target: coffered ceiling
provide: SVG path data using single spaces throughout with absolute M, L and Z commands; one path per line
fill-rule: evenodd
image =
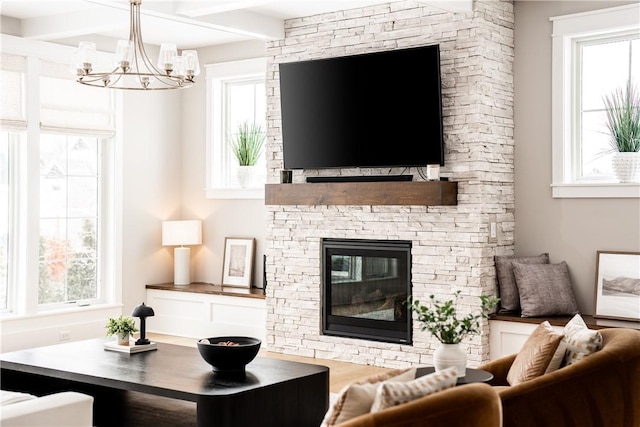
M 266 40 L 283 38 L 283 24 L 286 19 L 313 15 L 391 2 L 387 0 L 304 0 L 290 1 L 268 0 L 192 0 L 180 1 L 158 0 L 143 0 L 141 4 L 143 37 L 146 43 L 155 44 L 174 41 L 179 49 L 196 48 L 227 43 L 251 40 Z M 129 0 L 0 0 L 0 15 L 10 20 L 3 20 L 3 26 L 10 22 L 13 35 L 39 40 L 74 45 L 80 40 L 106 38 L 127 39 L 129 32 Z M 439 1 L 417 1 L 415 2 L 458 13 L 469 13 L 472 7 L 472 0 L 443 0 Z

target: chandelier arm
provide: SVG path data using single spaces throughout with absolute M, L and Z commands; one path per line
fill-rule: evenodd
M 74 64 L 77 75 L 76 82 L 89 86 L 127 90 L 159 90 L 188 88 L 194 85 L 193 76 L 184 76 L 177 74 L 174 61 L 172 65 L 167 65 L 165 70 L 160 70 L 149 57 L 145 49 L 142 37 L 141 22 L 141 0 L 130 0 L 130 27 L 128 47 L 124 46 L 123 51 L 119 53 L 120 57 L 118 66 L 110 72 L 91 72 L 91 61 L 83 61 L 88 63 L 86 64 L 79 60 L 80 65 Z M 119 41 L 117 51 L 121 48 Z

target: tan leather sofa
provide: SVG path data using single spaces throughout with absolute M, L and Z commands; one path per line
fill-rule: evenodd
M 500 399 L 494 388 L 486 384 L 480 383 L 474 383 L 455 387 L 426 396 L 414 401 L 373 413 L 369 413 L 340 424 L 336 427 L 425 427 L 501 427 L 501 408 Z
M 640 331 L 622 328 L 600 329 L 603 339 L 602 349 L 580 361 L 571 365 L 514 386 L 509 386 L 506 379 L 509 369 L 515 358 L 515 354 L 503 357 L 478 367 L 493 373 L 494 377 L 491 383 L 498 391 L 502 403 L 503 427 L 640 427 Z

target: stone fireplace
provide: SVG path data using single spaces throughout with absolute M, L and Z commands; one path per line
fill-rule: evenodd
M 277 184 L 282 166 L 282 145 L 279 114 L 278 63 L 440 43 L 441 57 L 445 150 L 445 164 L 440 174 L 457 183 L 457 204 L 403 203 L 334 204 L 312 203 L 268 203 L 266 263 L 267 289 L 267 338 L 265 346 L 269 351 L 388 367 L 431 364 L 437 341 L 413 322 L 410 342 L 387 342 L 359 336 L 340 336 L 326 332 L 323 317 L 323 240 L 336 239 L 410 242 L 411 291 L 413 298 L 425 300 L 433 293 L 438 299 L 450 299 L 455 291 L 462 290 L 458 308 L 462 312 L 479 309 L 479 295 L 494 295 L 496 291 L 494 256 L 513 253 L 514 197 L 513 174 L 513 4 L 507 1 L 475 0 L 473 14 L 467 15 L 440 11 L 418 2 L 406 1 L 285 21 L 285 39 L 267 43 L 268 141 L 268 183 Z M 402 170 L 375 169 L 295 170 L 292 187 L 304 193 L 304 187 L 322 184 L 304 184 L 307 175 L 368 175 L 401 174 Z M 470 367 L 482 363 L 489 358 L 488 323 L 482 334 L 465 340 Z M 495 239 L 489 235 L 490 223 L 497 223 L 498 234 Z

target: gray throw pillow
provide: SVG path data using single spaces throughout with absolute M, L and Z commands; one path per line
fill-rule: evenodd
M 538 256 L 495 256 L 496 273 L 500 300 L 500 306 L 499 313 L 516 313 L 520 312 L 520 298 L 513 271 L 513 267 L 512 263 L 531 264 L 549 264 L 549 258 L 548 253 L 544 253 Z
M 521 317 L 536 317 L 560 315 L 572 315 L 579 314 L 566 262 L 562 261 L 558 264 L 531 264 L 513 263 L 513 270 L 520 297 Z

